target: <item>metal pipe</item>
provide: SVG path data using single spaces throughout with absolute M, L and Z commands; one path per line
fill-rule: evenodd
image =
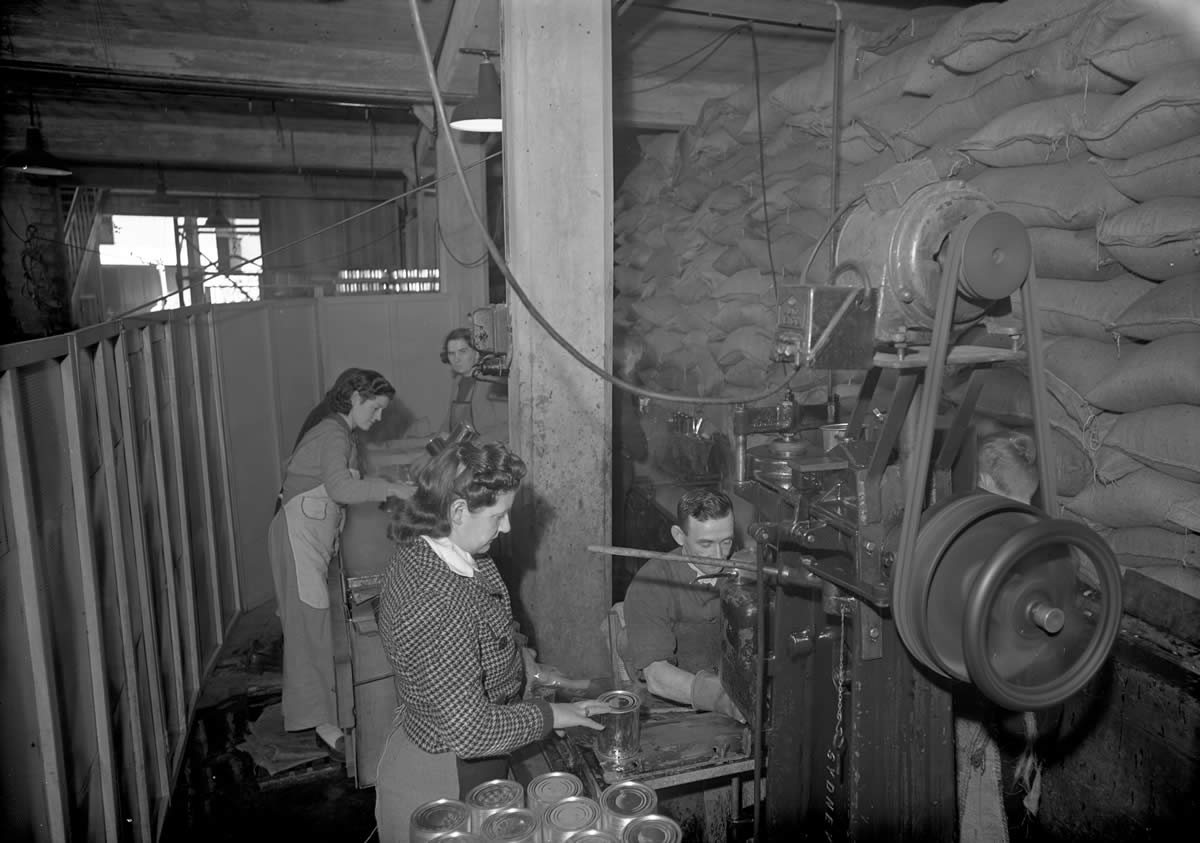
M 619 546 L 589 545 L 587 551 L 614 556 L 664 560 L 682 563 L 713 565 L 741 570 L 786 578 L 793 576 L 788 569 L 770 566 L 751 565 L 731 560 L 686 555 L 679 553 L 660 552 Z
M 831 164 L 830 177 L 830 206 L 831 220 L 836 218 L 839 205 L 838 200 L 839 181 L 838 176 L 838 166 L 840 150 L 841 123 L 841 102 L 843 83 L 843 49 L 842 10 L 840 4 L 832 0 L 826 0 L 827 4 L 833 6 L 835 11 L 834 44 L 834 59 L 835 63 L 832 96 Z M 831 264 L 835 258 L 831 253 Z

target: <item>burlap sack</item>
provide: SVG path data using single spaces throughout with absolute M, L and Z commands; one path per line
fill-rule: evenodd
M 1078 132 L 1090 151 L 1099 156 L 1116 159 L 1129 158 L 1200 134 L 1200 61 L 1188 61 L 1164 68 L 1134 85 L 1101 113 L 1093 112 Z
M 1118 99 L 1117 95 L 1090 92 L 1069 94 L 1023 104 L 1009 110 L 990 121 L 971 136 L 959 144 L 959 149 L 988 166 L 1005 167 L 1052 163 L 1086 155 L 1086 148 L 1077 136 L 1081 126 L 1085 125 L 1089 114 L 1102 113 Z
M 1082 14 L 1094 4 L 1094 0 L 1057 0 L 1052 4 L 1042 0 L 1009 0 L 972 18 L 961 28 L 961 44 L 950 53 L 932 55 L 934 59 L 959 73 L 977 72 L 1014 53 L 1060 38 L 1086 24 L 1088 19 Z
M 1196 57 L 1189 38 L 1174 16 L 1146 14 L 1126 24 L 1090 55 L 1092 64 L 1110 75 L 1136 83 L 1173 64 Z
M 903 88 L 905 93 L 929 97 L 955 74 L 940 61 L 940 57 L 954 52 L 963 44 L 963 29 L 975 18 L 985 14 L 991 9 L 997 7 L 999 3 L 983 2 L 969 6 L 955 13 L 941 25 L 935 34 L 930 37 L 920 60 L 916 62 Z
M 1153 283 L 1129 274 L 1125 274 L 1106 281 L 1092 282 L 1045 278 L 1038 278 L 1034 293 L 1038 320 L 1043 333 L 1088 337 L 1102 341 L 1110 339 L 1115 319 L 1131 304 L 1154 287 Z M 1014 311 L 1019 315 L 1021 311 L 1019 298 L 1013 297 Z
M 1200 535 L 1188 533 L 1183 534 L 1153 527 L 1132 527 L 1101 530 L 1101 535 L 1117 556 L 1121 565 L 1129 567 L 1160 566 L 1188 566 L 1200 568 Z
M 1200 332 L 1200 272 L 1169 278 L 1136 300 L 1114 320 L 1113 328 L 1122 335 L 1142 340 L 1154 340 L 1180 332 Z
M 1117 528 L 1134 527 L 1158 527 L 1177 532 L 1200 531 L 1200 485 L 1176 478 L 1150 468 L 1144 468 L 1127 475 L 1116 482 L 1109 484 L 1094 482 L 1078 495 L 1065 501 L 1064 505 L 1067 510 L 1091 522 Z
M 1123 273 L 1124 269 L 1098 241 L 1095 228 L 1072 230 L 1061 228 L 1036 226 L 1027 229 L 1033 250 L 1036 272 L 1041 277 L 1065 278 L 1082 281 L 1101 281 L 1113 278 Z
M 1000 210 L 1013 214 L 1025 225 L 1075 230 L 1094 229 L 1098 221 L 1134 205 L 1133 201 L 1113 187 L 1100 169 L 1084 157 L 1053 164 L 996 168 L 988 169 L 973 178 L 970 183 L 995 202 Z M 1076 278 L 1074 275 L 1052 275 L 1056 277 Z
M 1200 483 L 1200 407 L 1183 403 L 1153 407 L 1117 416 L 1103 439 L 1101 450 L 1112 450 L 1128 456 L 1169 476 L 1194 483 Z
M 1172 404 L 1200 404 L 1200 332 L 1172 334 L 1142 346 L 1131 343 L 1123 343 L 1121 356 L 1106 375 L 1085 392 L 1086 400 L 1093 405 L 1108 411 L 1126 413 Z
M 1200 198 L 1200 136 L 1195 136 L 1122 160 L 1096 159 L 1098 164 L 1115 188 L 1135 200 L 1143 201 L 1170 196 Z
M 1150 200 L 1119 212 L 1101 222 L 1097 227 L 1098 239 L 1124 267 L 1147 278 L 1162 280 L 1200 271 L 1200 198 L 1168 197 Z

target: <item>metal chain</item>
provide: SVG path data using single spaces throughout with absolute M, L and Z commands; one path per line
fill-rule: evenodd
M 845 636 L 847 609 L 843 606 L 839 610 L 840 624 L 839 647 L 839 656 L 837 670 L 834 676 L 834 680 L 837 696 L 835 728 L 833 735 L 833 749 L 840 753 L 845 744 L 844 729 L 844 709 L 846 669 L 845 646 Z
M 835 838 L 835 809 L 836 805 L 834 797 L 843 778 L 842 761 L 845 743 L 844 728 L 844 707 L 846 666 L 845 645 L 845 634 L 847 610 L 844 605 L 839 608 L 840 626 L 840 633 L 838 641 L 839 654 L 837 668 L 833 675 L 837 697 L 835 725 L 830 746 L 826 756 L 826 775 L 824 801 L 825 840 L 832 842 Z

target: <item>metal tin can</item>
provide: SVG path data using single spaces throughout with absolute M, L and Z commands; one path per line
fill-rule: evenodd
M 588 829 L 574 834 L 567 839 L 566 843 L 621 843 L 620 838 L 612 833 L 602 829 Z
M 470 810 L 464 802 L 451 799 L 439 799 L 424 804 L 415 809 L 410 817 L 410 838 L 413 843 L 429 843 L 438 836 L 453 831 L 469 831 Z
M 473 832 L 465 831 L 454 831 L 438 835 L 433 839 L 432 843 L 486 843 L 485 839 Z
M 609 705 L 611 713 L 595 715 L 594 719 L 603 725 L 603 731 L 599 733 L 596 739 L 596 751 L 603 757 L 619 763 L 640 753 L 640 699 L 636 694 L 626 691 L 611 691 L 600 696 L 598 700 Z
M 601 820 L 600 806 L 596 801 L 584 796 L 570 796 L 547 808 L 542 826 L 543 832 L 543 843 L 563 843 L 580 831 L 598 827 Z
M 538 776 L 531 780 L 526 791 L 528 809 L 541 821 L 549 807 L 567 798 L 582 795 L 584 786 L 579 778 L 568 772 L 550 772 Z
M 525 790 L 518 782 L 507 779 L 494 779 L 475 786 L 467 795 L 465 801 L 471 813 L 470 826 L 471 831 L 478 833 L 482 828 L 484 821 L 490 816 L 504 809 L 525 807 Z
M 653 789 L 641 783 L 633 781 L 627 781 L 612 785 L 602 793 L 600 801 L 602 816 L 601 828 L 619 836 L 626 826 L 635 819 L 644 816 L 654 814 L 657 808 L 657 795 Z
M 501 841 L 505 843 L 539 843 L 539 824 L 532 812 L 523 808 L 508 808 L 490 816 L 484 821 L 480 836 L 486 841 Z
M 682 843 L 682 831 L 680 826 L 672 819 L 662 815 L 652 814 L 632 820 L 623 830 L 621 839 L 623 843 Z

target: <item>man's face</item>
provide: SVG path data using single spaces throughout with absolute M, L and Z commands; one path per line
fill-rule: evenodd
M 732 550 L 734 539 L 734 521 L 732 513 L 722 517 L 701 522 L 690 516 L 683 528 L 676 526 L 672 528 L 672 534 L 685 555 L 708 558 L 722 562 L 728 558 Z M 698 565 L 707 573 L 715 573 L 722 567 L 719 563 L 712 566 Z
M 447 357 L 453 371 L 460 375 L 468 375 L 474 366 L 478 356 L 476 351 L 470 346 L 468 342 L 462 339 L 455 338 L 448 342 L 446 348 Z

